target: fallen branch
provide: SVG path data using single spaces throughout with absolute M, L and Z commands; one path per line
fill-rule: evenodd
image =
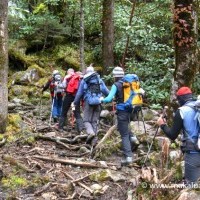
M 73 180 L 73 184 L 74 183 L 78 182 L 94 174 L 96 174 L 96 172 L 94 172 L 89 174 L 88 174 L 82 177 L 75 180 Z
M 77 182 L 78 185 L 84 188 L 90 192 L 91 193 L 93 193 L 93 190 L 84 184 L 79 182 Z M 67 173 L 62 171 L 62 172 L 64 175 L 72 180 L 73 183 L 74 179 L 74 178 L 70 175 Z
M 95 152 L 96 150 L 101 148 L 101 147 L 108 137 L 110 137 L 110 136 L 114 131 L 114 129 L 115 131 L 117 127 L 118 126 L 114 125 L 111 127 L 110 128 L 104 136 L 96 146 L 94 149 Z
M 37 156 L 33 156 L 33 158 L 40 159 L 45 161 L 49 161 L 53 162 L 60 163 L 68 165 L 73 165 L 82 167 L 91 168 L 107 168 L 107 167 L 102 165 L 99 163 L 94 164 L 92 163 L 84 162 L 73 160 L 66 159 L 62 159 L 50 157 Z

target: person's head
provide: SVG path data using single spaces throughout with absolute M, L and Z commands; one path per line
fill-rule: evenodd
M 86 68 L 86 74 L 93 73 L 95 71 L 94 68 L 95 67 L 90 66 Z
M 188 101 L 192 100 L 193 98 L 192 92 L 190 88 L 188 87 L 184 87 L 186 86 L 179 88 L 180 89 L 176 92 L 177 98 L 178 101 L 181 106 L 183 105 Z
M 53 77 L 55 77 L 55 75 L 59 74 L 59 71 L 58 70 L 54 70 L 52 74 Z
M 73 75 L 75 73 L 74 70 L 75 69 L 69 68 L 67 71 L 67 75 Z
M 112 72 L 112 74 L 115 79 L 119 79 L 123 77 L 124 77 L 124 72 L 123 68 L 117 66 L 117 67 L 114 68 Z

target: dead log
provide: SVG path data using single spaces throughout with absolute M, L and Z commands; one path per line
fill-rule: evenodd
M 112 133 L 116 130 L 117 126 L 115 125 L 114 125 L 111 127 L 110 128 L 104 136 L 96 146 L 94 149 L 94 151 L 95 151 L 101 148 L 104 143 L 105 142 L 107 138 L 109 138 Z
M 45 161 L 49 161 L 53 162 L 60 163 L 68 165 L 73 165 L 82 167 L 91 168 L 109 168 L 105 166 L 104 166 L 99 163 L 95 162 L 95 163 L 84 162 L 73 160 L 65 159 L 61 159 L 53 157 L 49 157 L 37 156 L 33 156 L 33 158 L 40 159 Z

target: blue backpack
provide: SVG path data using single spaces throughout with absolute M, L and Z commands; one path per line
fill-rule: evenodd
M 196 150 L 200 151 L 200 100 L 197 100 L 194 105 L 195 106 L 188 105 L 184 105 L 187 106 L 195 110 L 196 114 L 195 115 L 194 120 L 197 120 L 199 128 L 199 130 L 197 134 L 198 139 L 194 141 L 191 137 L 188 136 L 188 137 L 191 141 L 195 147 Z
M 101 92 L 100 83 L 101 80 L 98 74 L 96 73 L 94 73 L 89 76 L 85 78 L 84 79 L 85 83 L 86 81 L 86 87 L 84 88 L 85 90 L 86 96 L 85 98 L 89 105 L 97 105 L 101 104 L 100 97 L 102 96 Z

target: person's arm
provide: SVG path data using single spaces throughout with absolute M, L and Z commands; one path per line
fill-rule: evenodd
M 116 85 L 113 84 L 111 88 L 110 92 L 107 97 L 106 97 L 101 101 L 104 103 L 108 103 L 112 101 L 114 96 L 115 96 L 115 95 L 117 91 L 117 89 Z
M 181 117 L 180 112 L 181 111 L 177 110 L 174 117 L 173 122 L 173 124 L 171 128 L 167 126 L 167 125 L 161 117 L 159 118 L 157 122 L 158 124 L 166 135 L 166 136 L 172 140 L 175 140 L 178 136 L 178 135 L 183 128 L 183 121 Z
M 51 79 L 49 79 L 47 83 L 43 86 L 42 91 L 42 92 L 46 90 L 50 87 L 51 81 Z
M 80 100 L 82 99 L 84 92 L 84 85 L 85 81 L 83 80 L 81 80 L 79 87 L 74 100 L 74 104 L 75 106 L 80 105 Z
M 103 80 L 102 79 L 101 85 L 102 83 L 102 91 L 103 95 L 107 96 L 109 94 L 109 90 L 105 84 Z

